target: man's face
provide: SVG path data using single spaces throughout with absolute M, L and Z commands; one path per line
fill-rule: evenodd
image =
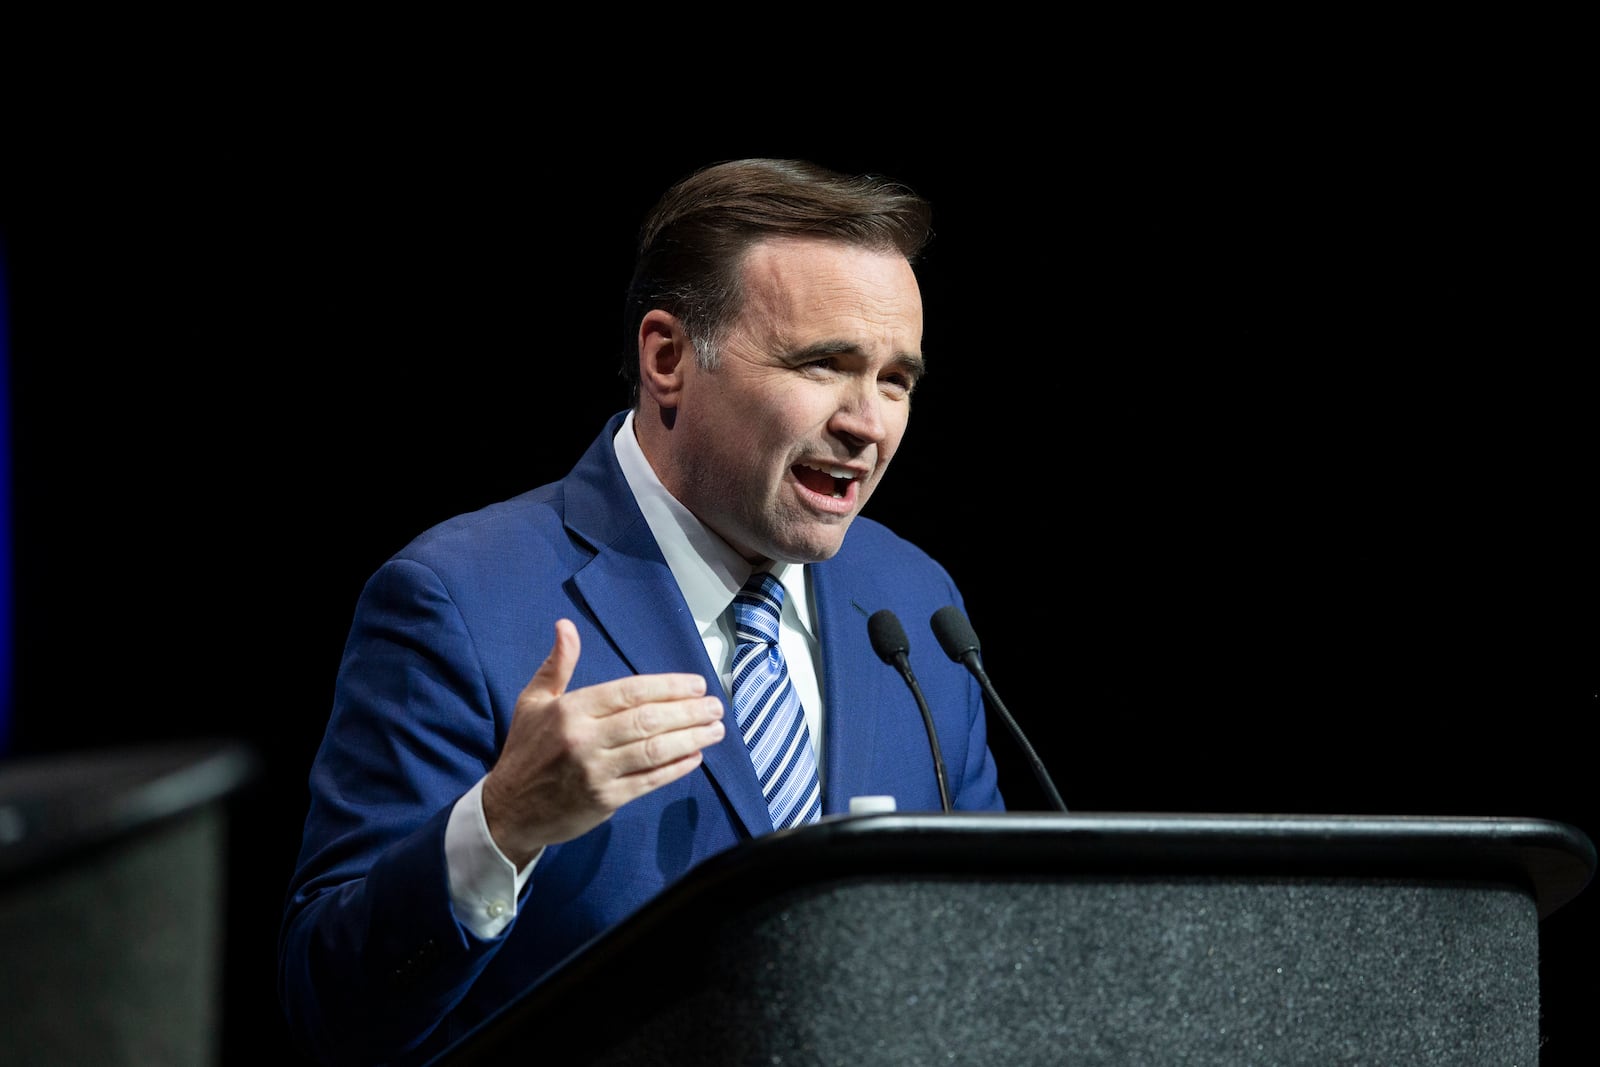
M 911 391 L 921 372 L 922 303 L 914 272 L 905 258 L 811 237 L 761 241 L 748 251 L 744 264 L 745 301 L 740 315 L 726 335 L 716 371 L 687 366 L 673 433 L 673 476 L 666 488 L 749 561 L 813 562 L 831 557 L 885 472 L 907 427 Z

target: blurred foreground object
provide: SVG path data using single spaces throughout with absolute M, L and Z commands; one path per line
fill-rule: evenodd
M 257 761 L 245 747 L 223 742 L 187 742 L 159 746 L 64 753 L 0 763 L 0 1032 L 6 1035 L 3 1059 L 13 1067 L 61 1063 L 203 1065 L 219 1062 L 228 798 L 257 776 Z

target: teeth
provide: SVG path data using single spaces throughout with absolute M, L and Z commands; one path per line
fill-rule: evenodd
M 817 470 L 826 473 L 830 476 L 837 479 L 854 480 L 855 474 L 847 469 L 838 467 L 828 466 L 820 466 L 813 464 L 803 464 L 811 469 Z

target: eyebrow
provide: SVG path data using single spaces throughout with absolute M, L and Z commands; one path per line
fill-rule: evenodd
M 826 356 L 845 354 L 861 354 L 859 347 L 852 343 L 841 340 L 821 340 L 793 351 L 792 358 L 794 362 L 801 363 Z M 916 379 L 920 379 L 926 374 L 926 363 L 922 354 L 914 352 L 898 352 L 892 357 L 891 362 L 899 365 Z

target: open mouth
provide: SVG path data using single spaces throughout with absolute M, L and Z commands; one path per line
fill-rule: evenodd
M 800 483 L 813 492 L 838 499 L 846 499 L 857 476 L 852 472 L 843 468 L 828 466 L 819 467 L 807 464 L 797 464 L 791 468 Z

